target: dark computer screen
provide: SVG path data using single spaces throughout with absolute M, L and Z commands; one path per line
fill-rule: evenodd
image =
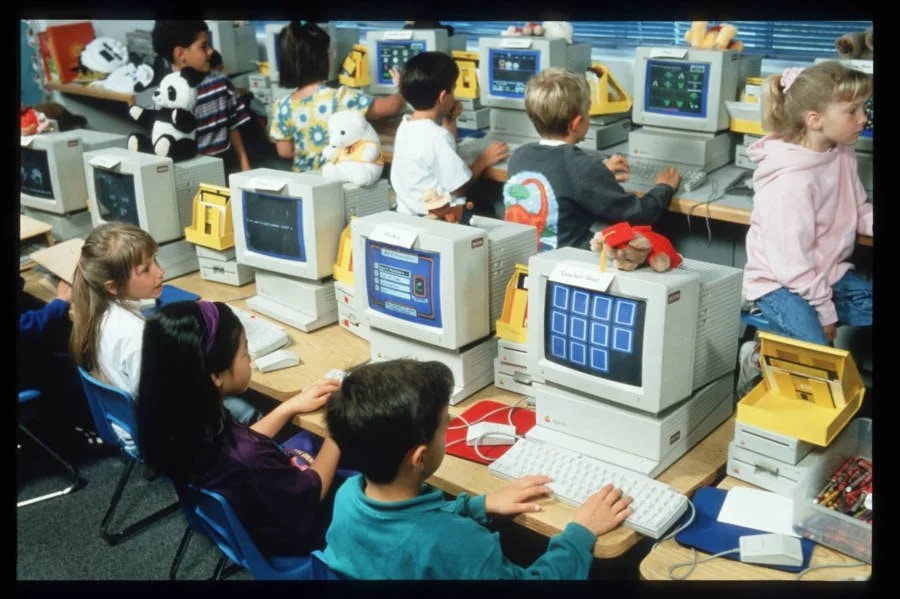
M 390 71 L 391 68 L 401 69 L 409 59 L 418 54 L 426 51 L 426 40 L 391 40 L 377 42 L 378 69 L 377 78 L 378 83 L 383 84 L 391 84 L 392 82 Z
M 298 198 L 263 194 L 244 190 L 242 196 L 247 250 L 294 261 L 305 262 L 306 258 L 303 236 L 303 200 Z
M 43 198 L 52 199 L 53 194 L 48 155 L 46 151 L 25 147 L 21 147 L 20 155 L 21 159 L 20 167 L 21 185 L 21 191 L 30 195 Z
M 622 297 L 548 280 L 545 305 L 545 358 L 556 363 L 609 380 L 637 386 L 642 384 L 643 338 L 646 307 L 646 301 Z
M 443 327 L 440 300 L 440 280 L 441 258 L 439 253 L 413 249 L 408 249 L 366 239 L 365 267 L 366 271 L 368 304 L 374 310 L 399 319 L 437 328 Z
M 711 65 L 707 63 L 658 60 L 647 60 L 644 102 L 644 112 L 668 114 L 679 116 L 705 118 L 707 114 L 707 100 Z
M 95 167 L 93 171 L 97 206 L 101 218 L 106 221 L 122 221 L 131 223 L 137 226 L 141 226 L 138 210 L 134 177 L 132 174 L 115 172 Z
M 496 96 L 523 99 L 525 94 L 525 86 L 530 77 L 541 70 L 540 50 L 514 49 L 489 49 L 489 94 Z

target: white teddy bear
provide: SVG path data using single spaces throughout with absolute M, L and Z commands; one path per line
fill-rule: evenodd
M 378 181 L 382 174 L 384 163 L 380 140 L 375 130 L 362 113 L 350 110 L 344 110 L 333 113 L 328 122 L 329 136 L 329 145 L 323 149 L 322 156 L 326 161 L 321 168 L 323 176 L 362 186 L 368 186 Z

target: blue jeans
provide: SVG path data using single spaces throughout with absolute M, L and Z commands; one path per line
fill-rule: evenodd
M 816 311 L 804 298 L 784 288 L 779 288 L 757 299 L 756 304 L 770 324 L 773 333 L 822 345 L 829 345 Z M 832 286 L 832 297 L 838 316 L 838 324 L 853 326 L 871 326 L 873 322 L 873 292 L 871 282 L 865 280 L 851 269 L 838 281 Z

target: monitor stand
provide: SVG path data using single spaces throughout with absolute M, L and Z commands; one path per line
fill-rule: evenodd
M 52 226 L 52 236 L 57 240 L 64 240 L 74 238 L 84 239 L 89 235 L 93 228 L 90 211 L 86 209 L 68 214 L 57 214 L 34 209 L 20 204 L 20 210 L 23 214 Z
M 257 269 L 255 275 L 257 295 L 246 300 L 249 307 L 258 312 L 305 332 L 309 332 L 337 322 L 338 318 L 337 306 L 333 281 L 330 277 L 320 281 L 299 279 Z
M 196 248 L 194 244 L 183 238 L 158 245 L 157 261 L 164 272 L 164 280 L 167 281 L 200 270 Z
M 525 436 L 573 450 L 588 456 L 632 470 L 654 478 L 727 419 L 734 410 L 733 371 L 696 390 L 689 398 L 656 415 L 582 396 L 574 392 L 538 382 L 532 382 L 531 393 L 535 398 L 537 424 Z
M 450 398 L 450 404 L 454 405 L 494 382 L 493 360 L 497 355 L 497 344 L 495 336 L 490 336 L 456 351 L 425 344 L 389 333 L 370 326 L 369 336 L 371 359 L 377 361 L 405 358 L 427 361 L 435 360 L 445 364 L 453 371 L 454 381 L 454 388 Z
M 728 130 L 716 133 L 703 133 L 645 126 L 630 132 L 628 138 L 629 155 L 637 159 L 644 159 L 682 164 L 709 172 L 716 170 L 732 161 L 734 148 L 733 134 Z

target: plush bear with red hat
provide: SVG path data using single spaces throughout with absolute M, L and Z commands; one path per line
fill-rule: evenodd
M 631 271 L 646 263 L 655 271 L 662 272 L 672 268 L 676 268 L 684 261 L 667 237 L 653 231 L 649 225 L 632 226 L 625 222 L 620 222 L 595 233 L 590 245 L 593 251 L 602 252 L 605 247 L 615 266 L 620 270 Z

